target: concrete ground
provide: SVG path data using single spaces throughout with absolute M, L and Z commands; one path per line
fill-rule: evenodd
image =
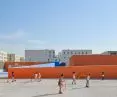
M 21 80 L 18 79 L 16 82 L 12 83 L 6 83 L 6 80 L 2 79 L 0 79 L 0 97 L 117 97 L 117 80 L 103 80 L 105 81 L 97 80 L 91 80 L 90 82 L 90 86 L 89 88 L 85 88 L 85 80 L 77 80 L 77 85 L 74 85 L 74 87 L 71 83 L 72 80 L 70 80 L 66 79 L 67 86 L 65 92 L 64 90 L 64 94 L 58 94 L 57 80 L 55 79 L 44 79 L 40 82 L 30 82 L 30 80 L 29 79 Z

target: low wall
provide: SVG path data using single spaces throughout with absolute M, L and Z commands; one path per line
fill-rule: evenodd
M 44 64 L 49 62 L 5 62 L 4 67 L 4 68 L 7 72 L 8 70 L 9 65 L 14 66 L 27 66 L 39 64 Z
M 47 68 L 9 68 L 8 71 L 8 75 L 10 79 L 11 75 L 11 72 L 14 72 L 15 74 L 15 78 L 31 78 L 32 74 L 36 72 L 40 72 L 42 74 L 42 78 L 58 78 L 61 73 L 64 73 L 65 78 L 71 78 L 72 76 L 72 72 L 76 72 L 79 77 L 80 74 L 82 79 L 83 78 L 85 77 L 82 75 L 87 75 L 89 73 L 91 74 L 91 78 L 101 78 L 101 72 L 105 72 L 105 78 L 112 79 L 113 79 L 117 78 L 117 65 L 107 66 L 109 65 L 96 65 L 94 66 L 90 65 L 88 66 L 77 66 L 63 67 Z

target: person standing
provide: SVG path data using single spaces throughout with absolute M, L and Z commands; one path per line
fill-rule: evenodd
M 39 83 L 41 80 L 41 75 L 42 74 L 38 73 L 38 77 Z
M 15 79 L 15 75 L 13 71 L 11 75 L 12 79 L 12 82 L 17 81 Z
M 59 90 L 59 94 L 62 94 L 63 93 L 63 89 L 65 86 L 65 82 L 64 78 L 63 80 L 64 76 L 62 73 L 61 75 L 58 82 Z
M 86 78 L 86 86 L 88 89 L 89 86 L 90 74 L 88 74 L 88 76 Z
M 73 73 L 72 80 L 73 78 L 72 85 L 74 85 L 75 84 L 76 86 L 76 73 L 74 71 Z
M 102 79 L 102 80 L 106 79 L 104 78 L 105 76 L 103 71 L 101 75 Z
M 35 76 L 35 81 L 37 81 L 38 75 L 37 71 L 34 76 Z

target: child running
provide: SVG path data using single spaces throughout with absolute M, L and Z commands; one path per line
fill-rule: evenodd
M 101 75 L 102 79 L 103 81 L 105 76 L 104 73 L 103 71 Z
M 90 75 L 89 73 L 86 79 L 86 86 L 88 89 L 89 85 Z
M 33 80 L 34 77 L 35 79 L 35 73 L 33 73 L 31 77 L 31 83 Z
M 15 75 L 13 71 L 11 75 L 12 79 L 12 82 L 17 81 L 15 79 Z
M 35 76 L 35 81 L 37 81 L 38 75 L 37 71 L 34 76 Z
M 38 80 L 40 83 L 41 79 L 41 75 L 42 74 L 38 73 Z
M 59 90 L 59 94 L 62 94 L 63 93 L 63 89 L 66 85 L 65 86 L 65 82 L 64 78 L 63 80 L 64 76 L 62 73 L 61 75 L 58 82 Z
M 76 85 L 76 74 L 77 73 L 73 72 L 73 76 L 72 80 L 73 78 L 72 85 Z

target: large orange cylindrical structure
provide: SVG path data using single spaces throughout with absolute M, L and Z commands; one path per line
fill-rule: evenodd
M 70 60 L 69 65 L 72 66 L 78 66 L 91 65 L 117 65 L 117 55 L 75 55 L 71 57 Z
M 65 78 L 72 78 L 72 72 L 76 72 L 79 77 L 80 75 L 80 78 L 87 77 L 83 75 L 87 75 L 89 73 L 91 74 L 91 78 L 101 78 L 101 73 L 104 72 L 105 72 L 105 78 L 113 79 L 117 78 L 117 65 L 107 66 L 109 65 L 98 65 L 92 66 L 94 65 L 90 65 L 88 66 L 78 66 L 64 67 L 48 68 L 9 68 L 8 70 L 9 78 L 11 77 L 11 73 L 14 72 L 15 74 L 15 78 L 31 78 L 31 77 L 34 73 L 39 72 L 42 74 L 42 78 L 58 78 L 62 72 L 64 74 Z

